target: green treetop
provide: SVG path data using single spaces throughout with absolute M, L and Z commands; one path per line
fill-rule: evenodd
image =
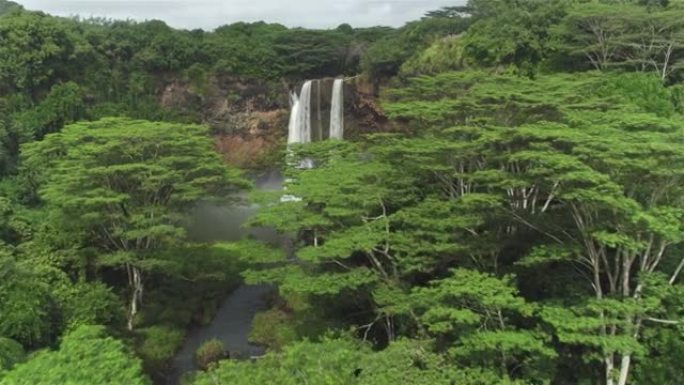
M 0 380 L 1 385 L 34 385 L 65 384 L 74 385 L 97 384 L 115 384 L 148 385 L 150 382 L 142 372 L 142 366 L 140 360 L 131 356 L 122 342 L 105 335 L 103 326 L 83 326 L 64 336 L 59 349 L 54 351 L 48 350 L 41 351 L 32 356 L 27 362 L 18 365 Z
M 39 197 L 45 202 L 53 222 L 71 242 L 97 250 L 96 264 L 123 270 L 127 274 L 132 290 L 129 313 L 129 328 L 133 327 L 133 321 L 142 297 L 144 271 L 164 269 L 164 263 L 159 251 L 181 243 L 185 235 L 183 226 L 184 214 L 202 200 L 227 197 L 248 185 L 237 173 L 224 166 L 214 151 L 206 128 L 201 126 L 155 123 L 122 119 L 106 119 L 96 122 L 75 124 L 67 127 L 60 133 L 49 135 L 43 141 L 30 144 L 23 149 L 25 174 L 37 189 Z

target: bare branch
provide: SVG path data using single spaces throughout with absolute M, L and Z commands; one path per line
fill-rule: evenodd
M 661 319 L 650 317 L 646 318 L 645 319 L 645 320 L 656 323 L 664 324 L 669 325 L 678 325 L 684 323 L 684 322 L 680 321 L 670 320 Z
M 668 282 L 670 283 L 668 284 L 672 285 L 675 283 L 679 275 L 684 268 L 684 257 Z

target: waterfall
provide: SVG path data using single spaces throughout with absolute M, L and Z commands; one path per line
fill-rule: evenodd
M 335 79 L 333 87 L 331 110 L 330 132 L 329 139 L 343 139 L 344 133 L 344 128 L 343 85 L 344 79 Z
M 320 79 L 316 81 L 317 85 L 317 116 L 316 135 L 316 139 L 320 140 L 324 140 L 323 129 L 323 125 L 321 109 L 321 85 L 322 81 Z
M 290 94 L 290 99 L 292 108 L 288 128 L 288 146 L 291 144 L 304 144 L 312 142 L 312 109 L 311 102 L 313 81 L 309 80 L 304 83 L 299 96 L 294 92 Z M 331 107 L 331 115 L 329 139 L 343 139 L 344 131 L 343 85 L 344 79 L 339 78 L 334 80 Z M 315 140 L 324 140 L 322 125 L 323 126 L 321 111 L 321 81 L 317 80 L 317 99 L 317 119 Z M 297 163 L 288 161 L 291 167 L 302 169 L 309 169 L 314 168 L 314 163 L 312 159 L 304 158 Z M 281 197 L 281 202 L 301 201 L 301 198 L 287 194 Z M 286 184 L 293 181 L 285 180 Z M 288 158 L 291 153 L 288 149 Z M 284 189 L 286 192 L 287 188 L 285 185 Z
M 295 92 L 290 94 L 292 108 L 288 128 L 288 145 L 293 144 L 303 144 L 311 142 L 311 99 L 312 81 L 306 81 L 303 86 L 299 98 Z M 313 161 L 310 159 L 303 159 L 297 167 L 306 169 L 313 168 Z
M 299 98 L 296 93 L 291 93 L 291 101 L 292 107 L 288 129 L 288 144 L 299 143 L 307 143 L 311 142 L 311 90 L 312 82 L 310 81 L 306 81 L 303 86 Z
M 288 128 L 288 144 L 299 143 L 300 133 L 297 126 L 298 122 L 299 102 L 299 98 L 295 91 L 290 94 L 291 107 L 292 106 Z
M 321 101 L 321 81 L 317 80 L 317 106 L 318 112 L 315 139 L 312 130 L 312 105 L 311 101 L 312 95 L 313 81 L 309 80 L 304 83 L 298 97 L 296 93 L 291 93 L 291 101 L 292 109 L 288 129 L 288 144 L 301 143 L 309 143 L 313 140 L 323 140 L 324 136 L 322 132 Z M 328 139 L 343 139 L 344 133 L 344 79 L 340 78 L 334 81 L 333 86 L 331 106 L 331 116 Z
M 306 81 L 303 86 L 299 98 L 298 109 L 296 115 L 296 125 L 295 130 L 297 134 L 298 140 L 296 143 L 311 143 L 311 99 L 312 81 Z

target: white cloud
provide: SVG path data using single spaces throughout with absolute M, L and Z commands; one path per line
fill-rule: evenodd
M 380 25 L 400 26 L 408 21 L 418 19 L 427 11 L 450 5 L 461 4 L 466 0 L 265 0 L 145 0 L 141 1 L 125 0 L 17 0 L 28 9 L 44 11 L 51 14 L 63 16 L 102 17 L 117 19 L 132 19 L 139 20 L 158 19 L 166 22 L 173 27 L 190 29 L 201 28 L 209 30 L 218 26 L 239 21 L 264 21 L 281 23 L 290 27 L 333 28 L 342 23 L 348 23 L 357 27 Z

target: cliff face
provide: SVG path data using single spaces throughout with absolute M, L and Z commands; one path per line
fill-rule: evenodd
M 255 81 L 246 81 L 239 78 L 215 76 L 202 85 L 192 84 L 178 80 L 171 81 L 164 87 L 160 95 L 160 102 L 165 108 L 183 111 L 199 111 L 203 123 L 210 126 L 215 136 L 216 147 L 228 163 L 243 168 L 259 168 L 270 162 L 286 139 L 289 110 L 289 103 L 285 86 L 271 83 Z
M 287 128 L 290 110 L 289 99 L 289 91 L 299 90 L 302 84 L 272 83 L 228 77 L 213 77 L 201 86 L 177 80 L 169 82 L 163 89 L 160 95 L 160 103 L 167 108 L 182 111 L 199 111 L 203 123 L 209 125 L 215 134 L 217 149 L 230 164 L 245 168 L 260 168 L 276 162 L 287 141 Z M 372 83 L 360 77 L 345 82 L 345 138 L 353 140 L 367 133 L 393 131 L 378 103 L 375 89 Z M 334 78 L 326 78 L 314 83 L 312 102 L 312 121 L 314 126 L 326 131 L 330 121 L 330 98 Z
M 379 89 L 378 85 L 369 78 L 362 76 L 347 80 L 345 89 L 350 95 L 349 99 L 345 101 L 350 103 L 345 114 L 349 116 L 347 129 L 350 138 L 354 139 L 366 134 L 381 132 L 392 132 L 398 130 L 388 119 L 381 107 L 378 99 Z

